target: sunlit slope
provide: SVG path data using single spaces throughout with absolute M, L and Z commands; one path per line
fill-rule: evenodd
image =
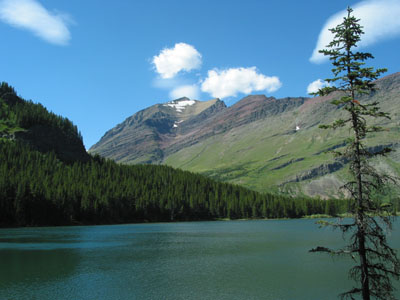
M 252 95 L 245 97 L 233 105 L 228 107 L 218 99 L 202 102 L 183 98 L 150 107 L 138 112 L 106 133 L 100 141 L 92 147 L 90 151 L 126 164 L 146 163 L 167 165 L 204 174 L 216 179 L 243 185 L 258 191 L 278 191 L 296 194 L 318 195 L 323 197 L 340 196 L 339 188 L 343 183 L 347 166 L 345 161 L 336 160 L 326 151 L 342 148 L 350 134 L 349 130 L 345 128 L 336 131 L 319 129 L 319 125 L 331 123 L 339 118 L 347 118 L 342 110 L 331 104 L 332 100 L 341 96 L 338 94 L 325 97 L 307 98 L 303 97 L 278 99 L 261 95 Z M 387 131 L 369 136 L 366 142 L 372 151 L 377 151 L 384 146 L 400 147 L 400 73 L 396 73 L 378 80 L 376 85 L 378 90 L 371 95 L 358 98 L 361 103 L 376 101 L 380 102 L 382 110 L 391 113 L 391 119 L 379 120 L 379 124 L 385 127 Z M 399 174 L 399 154 L 393 153 L 389 158 L 377 160 L 376 164 L 383 170 L 395 174 Z M 374 123 L 378 120 L 367 120 Z
M 330 153 L 324 153 L 329 149 L 342 147 L 349 134 L 348 128 L 334 131 L 317 128 L 321 124 L 328 124 L 344 114 L 330 103 L 331 97 L 308 99 L 300 107 L 237 127 L 216 135 L 170 155 L 165 160 L 166 164 L 188 170 L 199 172 L 220 180 L 240 184 L 259 191 L 265 191 L 273 189 L 295 193 L 303 193 L 311 195 L 339 195 L 338 189 L 345 175 L 343 171 L 346 167 L 345 163 L 335 160 Z M 399 74 L 394 74 L 378 82 L 380 90 L 374 94 L 372 98 L 362 98 L 363 101 L 379 101 L 383 110 L 391 113 L 392 120 L 381 120 L 380 124 L 388 128 L 387 132 L 372 134 L 367 140 L 367 144 L 374 149 L 378 150 L 381 145 L 392 145 L 398 149 L 400 145 L 399 115 L 400 109 L 399 80 Z M 391 173 L 398 173 L 399 157 L 398 153 L 394 153 L 387 159 L 382 159 L 377 162 L 382 169 Z

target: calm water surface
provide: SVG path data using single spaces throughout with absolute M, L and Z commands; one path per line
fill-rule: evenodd
M 337 294 L 352 287 L 352 282 L 347 279 L 347 270 L 353 263 L 345 259 L 333 259 L 325 254 L 307 252 L 316 246 L 340 247 L 343 243 L 340 232 L 333 232 L 329 229 L 319 229 L 314 220 L 272 220 L 262 221 L 201 222 L 68 227 L 5 229 L 0 229 L 0 300 L 34 299 L 47 300 L 63 299 L 76 300 L 97 299 L 123 300 L 136 299 L 290 299 L 337 299 Z M 400 239 L 395 228 L 390 237 L 391 245 L 400 250 Z

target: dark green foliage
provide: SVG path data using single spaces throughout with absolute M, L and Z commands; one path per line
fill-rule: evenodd
M 32 150 L 24 144 L 7 141 L 0 143 L 0 224 L 25 226 L 34 225 L 54 225 L 79 223 L 94 224 L 181 220 L 207 220 L 219 218 L 259 218 L 263 217 L 274 218 L 296 218 L 312 214 L 324 213 L 328 204 L 330 214 L 344 213 L 346 209 L 346 202 L 338 200 L 298 199 L 269 194 L 261 194 L 235 185 L 220 183 L 199 175 L 174 169 L 166 166 L 140 165 L 133 166 L 119 165 L 112 161 L 94 155 L 89 162 L 76 162 L 72 164 L 66 164 L 57 159 L 55 153 L 45 154 Z
M 82 137 L 76 126 L 68 119 L 57 115 L 48 111 L 45 107 L 40 104 L 30 101 L 26 101 L 16 95 L 15 90 L 5 82 L 0 83 L 0 104 L 2 108 L 0 115 L 0 119 L 7 119 L 11 118 L 17 125 L 25 129 L 28 129 L 36 125 L 45 125 L 51 127 L 58 128 L 69 135 L 78 136 L 81 141 Z
M 14 139 L 21 140 L 27 143 L 32 147 L 42 152 L 50 152 L 54 151 L 60 159 L 66 162 L 72 162 L 76 160 L 87 161 L 89 158 L 83 145 L 82 137 L 76 126 L 68 119 L 49 112 L 43 105 L 24 100 L 17 96 L 15 90 L 6 83 L 3 82 L 0 86 L 0 138 Z
M 374 82 L 386 69 L 375 70 L 370 67 L 365 67 L 364 61 L 374 57 L 369 53 L 363 53 L 354 50 L 361 39 L 363 32 L 358 20 L 352 14 L 352 9 L 348 7 L 348 14 L 341 24 L 330 30 L 334 35 L 333 41 L 327 46 L 330 50 L 323 50 L 319 52 L 330 57 L 333 67 L 334 78 L 326 80 L 336 85 L 322 89 L 318 94 L 325 95 L 338 91 L 342 97 L 331 102 L 339 108 L 346 111 L 346 118 L 337 120 L 332 124 L 321 127 L 334 129 L 346 126 L 350 128 L 351 135 L 343 152 L 335 151 L 335 155 L 349 162 L 351 179 L 344 187 L 352 201 L 350 211 L 353 216 L 353 221 L 348 224 L 329 224 L 350 235 L 349 244 L 345 249 L 335 251 L 322 247 L 317 247 L 315 251 L 329 252 L 333 254 L 346 254 L 356 258 L 357 264 L 349 272 L 351 278 L 359 284 L 348 292 L 342 294 L 342 298 L 354 299 L 355 294 L 361 295 L 364 300 L 373 298 L 380 299 L 394 299 L 391 278 L 399 279 L 400 273 L 400 263 L 395 252 L 388 244 L 386 238 L 386 229 L 391 229 L 391 220 L 389 216 L 396 203 L 384 202 L 382 197 L 375 197 L 384 193 L 388 183 L 395 183 L 395 179 L 387 175 L 379 173 L 371 163 L 371 159 L 378 156 L 383 156 L 390 152 L 391 148 L 385 148 L 377 152 L 369 152 L 364 141 L 368 133 L 379 133 L 385 129 L 375 125 L 368 125 L 373 119 L 382 118 L 390 118 L 388 114 L 380 110 L 378 102 L 368 103 L 362 103 L 356 99 L 375 90 Z
M 16 116 L 14 112 L 10 109 L 8 103 L 2 98 L 11 99 L 7 102 L 13 102 L 12 99 L 17 99 L 14 89 L 4 82 L 0 84 L 0 138 L 6 138 L 10 137 L 17 127 Z

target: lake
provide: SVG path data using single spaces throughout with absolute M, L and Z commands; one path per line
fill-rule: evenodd
M 352 282 L 347 279 L 347 272 L 353 261 L 342 258 L 331 258 L 328 254 L 307 252 L 316 246 L 339 247 L 344 244 L 340 232 L 325 228 L 320 230 L 313 220 L 258 220 L 254 221 L 231 221 L 164 223 L 96 226 L 30 228 L 0 229 L 0 299 L 9 300 L 35 299 L 46 300 L 64 299 L 73 300 L 89 300 L 170 299 L 317 299 L 337 299 L 338 294 L 352 287 Z M 400 240 L 396 231 L 391 233 L 389 240 L 394 248 L 400 249 Z

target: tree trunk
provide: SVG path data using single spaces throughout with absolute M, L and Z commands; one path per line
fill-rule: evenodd
M 362 219 L 358 221 L 360 222 L 357 227 L 358 233 L 358 251 L 360 258 L 361 275 L 362 295 L 362 299 L 365 300 L 370 300 L 369 274 L 368 269 L 368 264 L 365 246 L 366 241 L 365 240 L 365 235 L 363 223 L 364 222 Z
M 366 242 L 365 237 L 366 233 L 365 232 L 364 207 L 364 203 L 362 185 L 361 163 L 360 142 L 359 126 L 357 116 L 352 109 L 352 118 L 353 127 L 355 135 L 355 157 L 354 164 L 355 174 L 357 185 L 357 200 L 358 202 L 356 216 L 357 216 L 357 220 L 358 252 L 360 259 L 361 277 L 362 299 L 365 300 L 370 300 L 369 276 L 367 255 L 365 246 Z M 354 101 L 354 93 L 352 90 L 352 100 Z M 354 102 L 352 102 L 351 106 L 354 110 Z

